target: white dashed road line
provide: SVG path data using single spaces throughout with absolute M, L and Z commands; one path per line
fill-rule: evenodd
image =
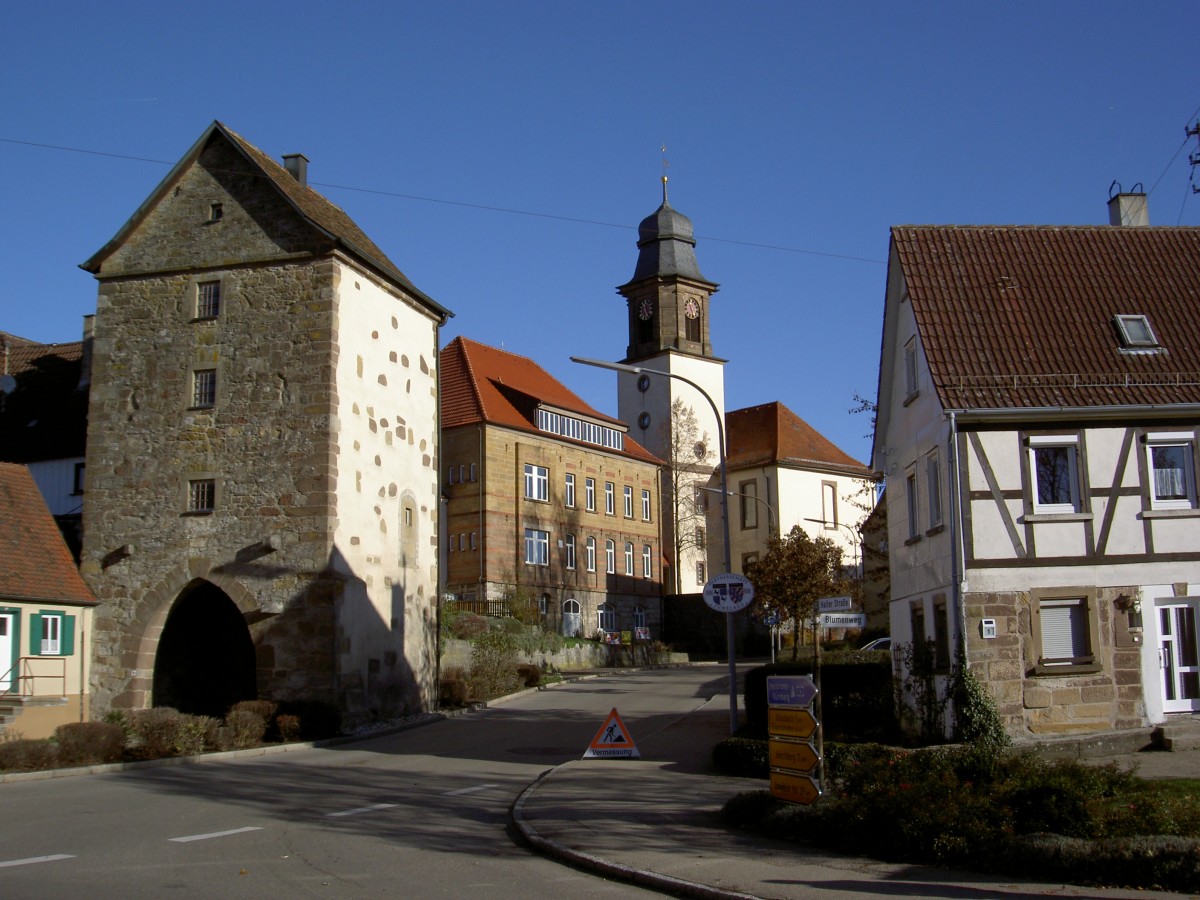
M 51 855 L 6 861 L 0 861 L 0 868 L 5 867 L 10 867 L 40 863 L 76 858 L 72 855 L 62 854 Z
M 253 831 L 262 830 L 262 827 L 252 826 L 217 832 L 171 838 L 170 841 L 184 843 L 221 837 Z
M 390 808 L 399 805 L 395 803 L 379 803 L 373 805 L 335 812 L 327 813 L 326 817 L 341 817 L 350 816 L 373 811 Z
M 457 796 L 476 792 L 499 786 L 496 784 L 485 784 L 461 789 L 443 793 L 443 796 Z

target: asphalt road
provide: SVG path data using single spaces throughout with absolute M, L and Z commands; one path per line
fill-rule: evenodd
M 520 697 L 503 705 L 398 733 L 342 746 L 243 759 L 0 785 L 0 892 L 5 898 L 46 897 L 351 897 L 364 896 L 529 898 L 651 895 L 552 863 L 515 844 L 507 812 L 519 792 L 549 767 L 581 756 L 610 709 L 617 708 L 639 746 L 727 687 L 722 667 L 702 667 L 634 673 L 586 681 Z M 597 791 L 619 790 L 620 762 L 598 779 Z

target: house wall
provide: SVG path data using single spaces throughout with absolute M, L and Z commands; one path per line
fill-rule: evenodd
M 0 675 L 13 679 L 6 694 L 2 686 L 8 681 L 0 681 L 0 707 L 4 707 L 11 697 L 20 699 L 9 722 L 1 728 L 31 739 L 49 737 L 59 725 L 87 720 L 90 715 L 89 671 L 92 612 L 91 608 L 47 602 L 24 603 L 0 599 L 0 612 L 12 615 L 15 621 L 12 671 L 8 660 L 0 659 Z M 57 614 L 71 619 L 71 653 L 42 654 L 42 648 L 32 642 L 32 617 L 46 613 Z
M 330 437 L 336 439 L 335 475 L 328 488 L 336 498 L 333 567 L 345 580 L 337 611 L 338 680 L 350 696 L 372 708 L 391 710 L 425 708 L 434 702 L 433 676 L 436 669 L 435 603 L 438 577 L 437 540 L 438 487 L 437 456 L 437 323 L 406 297 L 344 261 L 335 268 L 333 282 L 337 300 L 335 368 L 336 424 Z
M 34 461 L 26 464 L 52 515 L 57 516 L 79 514 L 82 508 L 83 500 L 82 492 L 75 491 L 75 476 L 76 466 L 84 463 L 84 457 L 73 457 L 61 459 Z

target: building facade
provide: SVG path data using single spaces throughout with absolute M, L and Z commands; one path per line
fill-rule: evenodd
M 437 333 L 449 312 L 418 290 L 342 211 L 307 186 L 307 159 L 296 154 L 280 165 L 219 122 L 212 124 L 110 242 L 82 266 L 99 280 L 90 400 L 82 571 L 100 601 L 94 632 L 93 688 L 98 709 L 163 705 L 220 715 L 231 701 L 251 697 L 324 702 L 361 716 L 424 708 L 435 700 L 438 476 Z
M 518 597 L 537 604 L 544 626 L 563 634 L 589 637 L 628 634 L 645 640 L 661 635 L 662 548 L 659 461 L 632 439 L 623 423 L 595 411 L 531 360 L 459 336 L 441 353 L 442 393 L 445 594 L 463 608 L 494 614 L 506 614 Z
M 1168 714 L 1199 711 L 1200 511 L 1197 506 L 1197 441 L 1200 436 L 1200 316 L 1200 228 L 1113 227 L 905 227 L 892 229 L 874 462 L 887 473 L 892 637 L 901 644 L 929 646 L 933 673 L 944 680 L 964 664 L 989 687 L 1009 732 L 1017 739 L 1099 732 L 1161 722 Z M 909 668 L 913 658 L 898 651 L 897 664 Z

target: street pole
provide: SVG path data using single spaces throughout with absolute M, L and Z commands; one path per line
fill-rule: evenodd
M 571 362 L 636 375 L 647 374 L 671 378 L 687 384 L 705 398 L 713 412 L 718 433 L 718 441 L 723 542 L 723 574 L 731 574 L 731 546 L 728 510 L 728 490 L 724 426 L 722 415 L 711 396 L 698 384 L 690 379 L 675 373 L 629 365 L 573 356 Z M 736 676 L 734 612 L 726 612 L 726 637 L 728 660 L 728 678 L 730 734 L 736 733 L 738 726 Z

